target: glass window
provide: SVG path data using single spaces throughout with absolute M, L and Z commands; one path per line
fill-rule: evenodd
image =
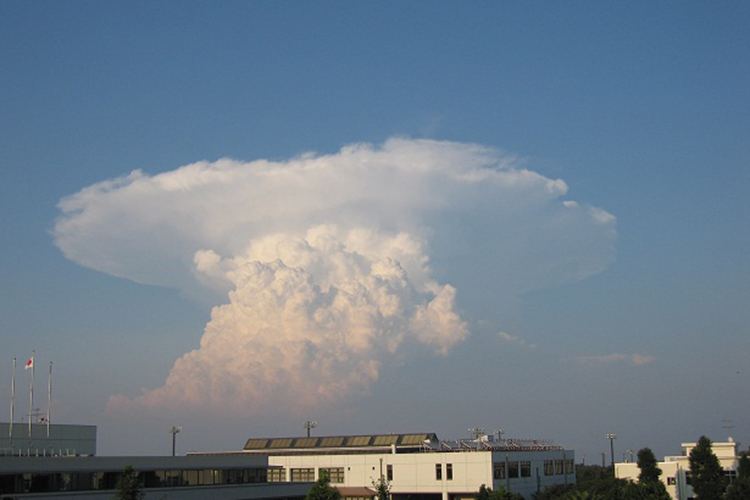
M 182 476 L 181 471 L 177 470 L 170 470 L 165 472 L 165 486 L 178 486 L 182 485 Z
M 315 482 L 315 468 L 294 468 L 290 469 L 291 473 L 291 482 Z
M 563 474 L 563 461 L 561 460 L 556 460 L 555 463 L 555 474 Z
M 520 464 L 520 473 L 521 477 L 530 477 L 531 475 L 531 462 L 529 461 L 521 461 Z
M 392 481 L 393 479 L 393 465 L 391 464 L 387 464 L 386 472 L 387 474 L 387 479 L 388 481 Z
M 508 477 L 511 478 L 518 478 L 519 476 L 519 464 L 516 460 L 512 462 L 508 462 Z
M 565 468 L 566 474 L 574 474 L 575 472 L 574 461 L 571 459 L 566 459 L 565 464 Z
M 545 460 L 544 463 L 544 475 L 546 476 L 553 475 L 554 473 L 554 461 L 552 460 Z
M 340 484 L 345 482 L 344 479 L 344 467 L 336 467 L 332 468 L 319 468 L 319 476 L 322 478 L 324 474 L 327 474 L 329 479 L 330 483 Z
M 199 484 L 198 479 L 198 470 L 185 470 L 182 475 L 183 481 L 183 485 L 190 486 L 194 486 Z
M 436 464 L 435 467 L 435 474 L 436 480 L 442 480 L 442 464 Z
M 505 471 L 505 463 L 501 462 L 497 463 L 493 463 L 493 478 L 496 479 L 505 479 L 506 476 Z
M 446 464 L 446 479 L 449 480 L 453 480 L 453 470 L 452 465 L 453 464 L 450 463 Z
M 269 468 L 267 474 L 268 482 L 286 482 L 286 471 L 284 467 L 280 467 L 278 468 Z

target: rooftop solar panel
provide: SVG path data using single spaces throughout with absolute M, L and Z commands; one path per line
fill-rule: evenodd
M 319 438 L 313 437 L 308 438 L 299 438 L 295 440 L 294 447 L 297 448 L 310 448 L 315 447 Z
M 383 435 L 379 436 L 376 436 L 373 443 L 376 446 L 380 446 L 396 444 L 399 436 L 397 435 Z
M 365 446 L 369 445 L 372 436 L 354 436 L 347 439 L 346 446 Z
M 267 445 L 268 439 L 249 439 L 245 445 L 245 449 L 261 449 L 266 447 Z
M 271 440 L 270 447 L 271 448 L 290 448 L 293 440 L 292 438 L 281 438 L 279 439 L 275 439 Z
M 405 435 L 402 437 L 401 444 L 408 445 L 419 444 L 423 442 L 427 439 L 427 434 L 414 434 L 412 435 Z
M 344 437 L 327 437 L 322 439 L 318 446 L 325 447 L 335 447 L 342 446 L 344 441 Z

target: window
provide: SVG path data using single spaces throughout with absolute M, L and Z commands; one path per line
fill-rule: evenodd
M 531 462 L 529 461 L 521 461 L 520 464 L 520 473 L 521 477 L 530 477 L 531 475 Z
M 690 472 L 688 470 L 685 474 L 686 484 L 688 485 L 692 485 L 692 477 Z
M 508 462 L 508 477 L 511 478 L 518 478 L 519 476 L 519 464 L 516 460 L 515 462 Z
M 322 478 L 324 474 L 327 474 L 329 479 L 330 483 L 338 483 L 336 484 L 344 483 L 344 467 L 335 467 L 333 468 L 320 468 L 319 473 L 319 477 Z
M 544 475 L 546 476 L 553 475 L 554 473 L 554 461 L 552 460 L 545 460 L 544 463 Z
M 676 478 L 674 477 L 668 477 L 667 480 L 667 485 L 675 485 L 676 483 Z
M 501 462 L 497 463 L 493 463 L 493 478 L 496 479 L 505 479 L 506 475 L 505 468 L 505 463 Z
M 286 473 L 285 468 L 281 467 L 279 468 L 268 468 L 267 478 L 268 482 L 286 482 Z
M 555 474 L 563 474 L 563 461 L 561 460 L 555 460 Z
M 453 464 L 450 463 L 446 464 L 446 479 L 449 480 L 453 480 L 453 470 L 452 465 Z
M 442 480 L 442 464 L 436 464 L 435 467 L 435 472 L 436 480 Z
M 574 474 L 575 472 L 574 461 L 571 459 L 566 459 L 565 462 L 565 473 L 568 474 Z
M 391 464 L 387 464 L 386 472 L 387 476 L 386 476 L 388 481 L 393 481 L 393 465 Z
M 291 471 L 291 482 L 315 482 L 315 468 L 292 468 Z

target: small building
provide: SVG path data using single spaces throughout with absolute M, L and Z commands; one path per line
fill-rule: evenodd
M 0 456 L 91 456 L 96 455 L 97 445 L 97 427 L 93 425 L 80 425 L 33 423 L 32 425 L 15 423 L 12 427 L 10 423 L 0 423 Z
M 464 500 L 472 498 L 483 484 L 495 490 L 501 487 L 530 499 L 534 493 L 553 485 L 575 483 L 574 452 L 548 441 L 525 439 L 502 439 L 487 435 L 469 440 L 440 441 L 434 433 L 401 434 L 280 438 L 254 438 L 247 441 L 242 453 L 267 456 L 269 465 L 278 467 L 269 471 L 269 481 L 315 481 L 324 473 L 328 474 L 332 485 L 338 488 L 347 500 L 366 500 L 374 495 L 374 484 L 381 478 L 389 482 L 393 500 Z
M 694 497 L 691 485 L 689 458 L 690 453 L 697 443 L 692 443 L 681 443 L 682 450 L 681 455 L 673 456 L 665 456 L 663 461 L 657 463 L 662 472 L 660 478 L 673 500 L 690 500 Z M 738 463 L 737 444 L 731 437 L 725 442 L 712 442 L 712 450 L 717 457 L 726 476 L 731 480 L 735 477 Z M 636 463 L 615 463 L 615 477 L 637 481 L 640 471 Z

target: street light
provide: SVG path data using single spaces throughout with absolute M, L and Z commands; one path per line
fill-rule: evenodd
M 316 427 L 318 422 L 314 421 L 309 421 L 309 420 L 304 422 L 303 426 L 307 431 L 307 437 L 309 438 L 311 434 L 311 429 Z
M 611 456 L 611 462 L 614 472 L 614 447 L 613 442 L 615 438 L 616 440 L 616 434 L 612 433 L 608 433 L 607 435 L 606 433 L 606 438 L 610 440 Z
M 173 426 L 169 431 L 172 435 L 172 454 L 173 458 L 175 456 L 176 448 L 176 434 L 182 431 L 182 427 L 178 426 Z

